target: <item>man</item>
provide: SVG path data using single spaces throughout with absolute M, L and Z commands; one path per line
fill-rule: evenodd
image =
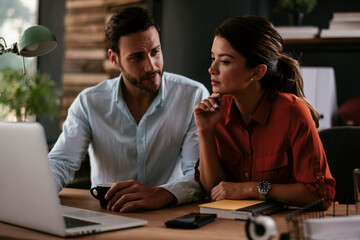
M 110 49 L 108 50 L 109 60 L 123 73 L 117 78 L 104 81 L 96 86 L 82 91 L 69 109 L 68 116 L 63 126 L 63 131 L 49 156 L 56 183 L 59 190 L 73 179 L 75 171 L 79 169 L 83 158 L 88 151 L 90 156 L 92 185 L 103 183 L 115 183 L 105 197 L 109 199 L 108 210 L 127 212 L 142 209 L 155 209 L 200 199 L 202 192 L 200 185 L 194 181 L 193 167 L 198 157 L 198 141 L 197 130 L 192 112 L 193 106 L 210 95 L 202 84 L 179 75 L 163 72 L 163 57 L 161 49 L 158 27 L 145 9 L 139 8 L 128 8 L 112 16 L 105 30 Z

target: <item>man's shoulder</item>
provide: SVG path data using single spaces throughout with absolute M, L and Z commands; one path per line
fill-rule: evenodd
M 179 86 L 180 85 L 187 86 L 193 88 L 201 89 L 202 90 L 206 90 L 205 86 L 201 83 L 192 79 L 189 78 L 182 75 L 176 74 L 174 73 L 164 72 L 163 76 L 167 86 L 171 85 L 175 85 Z
M 111 91 L 115 91 L 117 89 L 116 87 L 118 84 L 118 78 L 112 78 L 114 79 L 110 79 L 102 81 L 96 85 L 85 89 L 79 94 L 84 95 L 86 95 L 87 96 L 99 93 L 107 93 Z

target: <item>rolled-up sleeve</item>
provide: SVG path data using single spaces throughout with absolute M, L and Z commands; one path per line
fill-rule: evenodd
M 291 111 L 292 119 L 298 119 L 293 122 L 289 135 L 292 149 L 293 150 L 294 166 L 293 164 L 295 178 L 297 182 L 302 182 L 310 192 L 317 196 L 326 200 L 330 203 L 332 202 L 335 195 L 335 180 L 332 176 L 327 162 L 326 155 L 316 128 L 306 105 L 294 105 Z

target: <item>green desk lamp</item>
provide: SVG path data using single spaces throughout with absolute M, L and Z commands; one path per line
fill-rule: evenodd
M 57 41 L 56 38 L 51 31 L 47 28 L 38 24 L 37 26 L 32 26 L 26 29 L 20 36 L 18 42 L 14 43 L 11 47 L 7 48 L 6 42 L 4 38 L 0 37 L 0 40 L 3 40 L 4 44 L 3 46 L 0 42 L 0 55 L 9 52 L 19 55 L 23 57 L 34 57 L 43 55 L 55 49 L 57 45 Z M 23 67 L 24 65 L 24 58 L 23 60 Z

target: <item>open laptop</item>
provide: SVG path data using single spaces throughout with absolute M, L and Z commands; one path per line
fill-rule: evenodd
M 81 209 L 72 207 L 62 206 L 59 199 L 47 154 L 48 150 L 43 127 L 38 123 L 0 123 L 0 221 L 60 236 L 73 236 L 140 226 L 146 225 L 148 221 L 139 219 Z M 78 222 L 81 226 L 73 227 L 65 226 L 72 222 Z

